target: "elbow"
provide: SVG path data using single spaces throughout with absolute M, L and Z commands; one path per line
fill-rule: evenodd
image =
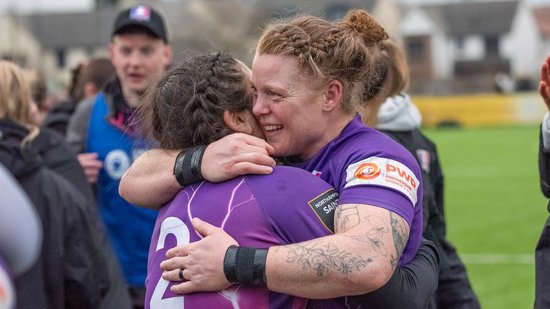
M 390 279 L 393 273 L 393 269 L 387 264 L 383 266 L 381 262 L 376 265 L 371 265 L 367 268 L 360 272 L 355 275 L 348 277 L 350 290 L 348 295 L 359 295 L 368 293 L 378 289 L 384 286 Z
M 131 198 L 131 193 L 130 191 L 131 185 L 129 184 L 125 174 L 121 179 L 118 190 L 120 196 L 124 199 L 130 203 L 134 203 L 133 202 Z

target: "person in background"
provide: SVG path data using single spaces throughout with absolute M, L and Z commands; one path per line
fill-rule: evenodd
M 335 216 L 336 234 L 303 243 L 271 247 L 267 252 L 267 258 L 255 260 L 254 267 L 243 266 L 242 259 L 231 259 L 243 251 L 262 254 L 262 249 L 231 247 L 237 243 L 220 230 L 202 221 L 195 227 L 206 238 L 194 243 L 177 247 L 168 251 L 169 260 L 162 263 L 166 279 L 180 282 L 179 271 L 183 268 L 186 281 L 172 287 L 172 291 L 185 294 L 197 291 L 213 291 L 226 288 L 233 283 L 253 284 L 250 279 L 259 279 L 256 284 L 267 285 L 270 290 L 310 298 L 326 298 L 367 293 L 383 286 L 391 277 L 396 266 L 409 264 L 420 242 L 421 228 L 421 202 L 420 169 L 414 158 L 401 146 L 383 134 L 363 125 L 358 114 L 365 82 L 372 72 L 372 61 L 377 51 L 377 43 L 387 37 L 383 29 L 364 10 L 351 10 L 342 22 L 334 23 L 311 16 L 300 16 L 268 26 L 261 37 L 252 66 L 252 82 L 255 93 L 254 114 L 260 123 L 268 142 L 241 134 L 232 134 L 202 148 L 182 151 L 176 158 L 177 152 L 152 152 L 141 157 L 125 176 L 120 190 L 126 198 L 153 207 L 159 202 L 171 197 L 180 187 L 201 179 L 201 174 L 211 181 L 229 179 L 240 173 L 270 174 L 274 162 L 269 154 L 285 158 L 287 162 L 309 171 L 335 186 L 341 197 Z M 400 308 L 424 308 L 426 298 L 410 294 L 406 287 L 399 291 L 407 297 L 401 302 L 392 293 L 393 301 Z M 394 190 L 386 182 L 397 167 L 408 175 L 408 181 L 415 185 Z M 436 257 L 428 260 L 435 274 L 438 270 Z M 432 278 L 418 283 L 435 287 L 437 280 Z M 241 270 L 236 276 L 231 270 L 234 264 Z M 214 153 L 207 156 L 210 148 Z
M 89 98 L 97 94 L 114 74 L 114 68 L 109 59 L 105 58 L 94 58 L 89 60 L 83 61 L 76 66 L 72 71 L 72 76 L 70 85 L 68 91 L 68 97 L 66 101 L 56 104 L 49 112 L 41 126 L 55 130 L 65 136 L 70 118 L 74 112 L 78 103 L 82 100 Z
M 109 238 L 116 252 L 136 308 L 142 308 L 144 304 L 148 248 L 157 214 L 157 211 L 134 206 L 120 197 L 118 187 L 120 179 L 132 162 L 149 147 L 138 135 L 138 125 L 130 119 L 139 104 L 139 99 L 148 87 L 168 68 L 172 60 L 172 51 L 168 42 L 168 37 L 163 18 L 157 11 L 147 5 L 137 5 L 121 11 L 114 22 L 111 42 L 109 46 L 109 57 L 116 71 L 116 78 L 112 79 L 96 96 L 80 103 L 70 120 L 67 132 L 67 140 L 80 154 L 79 160 L 90 183 L 96 183 L 96 193 L 99 209 L 108 232 Z
M 22 70 L 12 62 L 0 61 L 0 161 L 19 183 L 35 207 L 40 217 L 43 230 L 43 244 L 38 261 L 29 270 L 15 278 L 18 308 L 129 308 L 130 300 L 112 249 L 108 242 L 96 208 L 81 193 L 51 162 L 46 151 L 36 143 L 46 131 L 41 130 L 33 118 L 36 108 L 31 98 L 31 90 Z
M 49 92 L 47 82 L 44 75 L 40 71 L 28 69 L 24 71 L 26 78 L 30 84 L 32 95 L 33 100 L 37 107 L 36 118 L 37 125 L 41 125 L 49 112 L 57 104 L 53 97 Z
M 545 309 L 550 308 L 550 215 L 543 227 L 535 252 L 535 267 L 536 271 L 535 300 L 534 308 L 539 309 Z M 550 117 L 548 111 L 542 122 L 540 131 L 539 154 L 538 158 L 541 190 L 545 197 L 550 198 Z M 538 90 L 547 108 L 550 112 L 550 54 L 541 66 L 540 79 Z M 547 207 L 550 213 L 550 202 Z
M 424 221 L 423 236 L 436 244 L 441 258 L 438 287 L 431 304 L 431 308 L 480 308 L 480 304 L 469 282 L 465 267 L 457 254 L 456 250 L 446 237 L 446 222 L 444 214 L 444 178 L 435 144 L 420 131 L 421 121 L 421 114 L 411 100 L 409 95 L 405 92 L 409 83 L 409 71 L 406 56 L 402 48 L 394 40 L 387 40 L 381 46 L 382 52 L 377 63 L 378 74 L 380 79 L 376 87 L 367 89 L 371 93 L 365 93 L 368 104 L 363 114 L 363 119 L 367 125 L 372 126 L 385 133 L 401 144 L 414 155 L 422 168 L 423 184 L 423 215 Z
M 2 188 L 2 199 L 0 199 L 0 246 L 0 308 L 11 309 L 16 308 L 16 291 L 13 280 L 13 276 L 17 276 L 25 272 L 31 268 L 38 259 L 42 243 L 42 228 L 38 214 L 28 197 L 11 174 L 7 170 L 0 162 L 0 188 Z

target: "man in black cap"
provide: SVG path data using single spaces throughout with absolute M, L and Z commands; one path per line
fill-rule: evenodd
M 81 103 L 72 117 L 67 130 L 67 139 L 80 153 L 79 160 L 90 182 L 94 184 L 99 207 L 111 242 L 116 252 L 134 302 L 134 308 L 143 308 L 148 248 L 156 216 L 156 211 L 135 206 L 122 199 L 118 193 L 119 180 L 134 160 L 148 148 L 136 135 L 135 121 L 130 118 L 139 103 L 139 98 L 156 77 L 162 74 L 172 62 L 172 51 L 168 43 L 168 38 L 164 20 L 158 12 L 146 5 L 137 5 L 121 12 L 115 20 L 109 51 L 109 57 L 115 68 L 116 78 L 109 82 L 103 90 L 95 96 Z

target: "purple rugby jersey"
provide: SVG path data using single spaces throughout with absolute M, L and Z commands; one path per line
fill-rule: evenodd
M 206 293 L 195 293 L 187 295 L 176 295 L 169 290 L 170 283 L 161 278 L 160 262 L 164 260 L 166 251 L 178 244 L 184 244 L 200 240 L 201 236 L 192 227 L 190 219 L 196 217 L 222 228 L 238 241 L 240 245 L 261 248 L 300 242 L 331 234 L 333 230 L 333 221 L 334 209 L 338 202 L 338 195 L 330 185 L 306 171 L 291 167 L 276 167 L 271 175 L 250 175 L 215 184 L 204 182 L 185 187 L 174 199 L 160 210 L 154 229 L 148 256 L 148 274 L 146 280 L 146 308 L 260 308 L 304 308 L 308 300 L 269 291 L 264 287 L 252 287 L 241 285 L 234 285 L 225 291 Z
M 314 157 L 307 161 L 300 163 L 296 166 L 311 172 L 331 184 L 340 193 L 339 204 L 363 204 L 381 207 L 400 215 L 410 225 L 410 233 L 409 238 L 398 265 L 405 265 L 413 259 L 418 249 L 422 236 L 422 195 L 421 172 L 416 160 L 405 148 L 386 135 L 374 129 L 366 127 L 358 115 L 344 128 L 340 135 L 320 150 Z

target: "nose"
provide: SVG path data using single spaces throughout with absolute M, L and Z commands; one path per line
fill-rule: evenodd
M 142 61 L 141 56 L 139 52 L 132 52 L 130 56 L 129 57 L 128 61 L 131 66 L 138 66 Z
M 269 108 L 267 100 L 261 96 L 257 95 L 254 97 L 252 113 L 257 117 L 269 113 Z

